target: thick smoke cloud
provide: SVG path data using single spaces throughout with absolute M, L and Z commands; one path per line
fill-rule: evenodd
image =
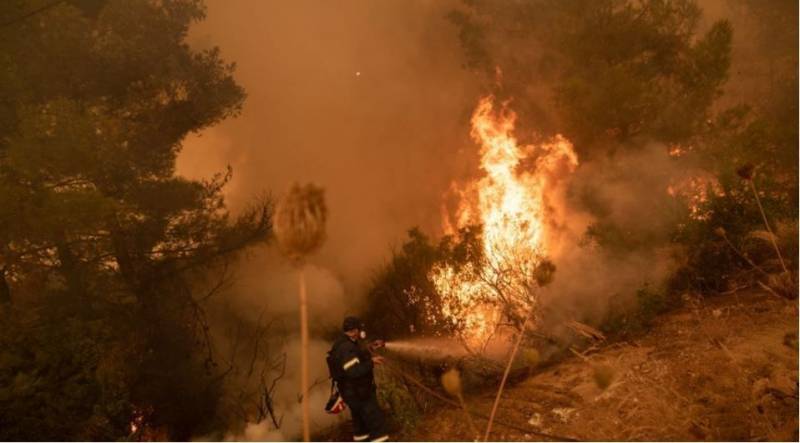
M 624 303 L 633 303 L 635 291 L 648 285 L 658 290 L 680 260 L 682 250 L 670 245 L 669 238 L 681 216 L 680 203 L 669 193 L 669 189 L 700 173 L 698 169 L 669 155 L 667 147 L 662 144 L 653 143 L 631 152 L 620 153 L 611 158 L 597 159 L 578 168 L 573 176 L 566 178 L 563 188 L 555 190 L 554 209 L 561 224 L 551 228 L 551 256 L 557 267 L 555 279 L 544 295 L 547 315 L 543 316 L 543 327 L 557 331 L 564 328 L 560 325 L 564 320 L 575 319 L 592 324 L 602 323 L 612 299 Z M 586 208 L 601 205 L 605 221 L 612 223 L 624 237 L 646 239 L 640 247 L 618 251 L 601 248 L 587 232 L 597 220 Z M 594 201 L 590 206 L 586 200 Z
M 297 180 L 324 186 L 330 213 L 327 242 L 306 271 L 309 284 L 312 335 L 335 329 L 345 314 L 357 311 L 359 296 L 370 272 L 387 258 L 388 249 L 402 240 L 408 227 L 419 226 L 429 233 L 440 234 L 442 198 L 453 180 L 474 172 L 475 147 L 469 139 L 469 117 L 481 92 L 477 79 L 465 69 L 456 31 L 444 17 L 458 1 L 300 1 L 284 2 L 208 0 L 208 19 L 191 29 L 190 43 L 198 49 L 219 46 L 225 59 L 237 62 L 236 78 L 249 93 L 242 115 L 186 140 L 177 171 L 191 177 L 208 177 L 231 164 L 235 175 L 226 190 L 227 203 L 235 212 L 264 190 L 279 195 Z M 610 296 L 632 292 L 646 281 L 657 285 L 669 272 L 678 251 L 651 250 L 612 256 L 584 244 L 585 229 L 594 221 L 578 195 L 591 191 L 608 206 L 613 222 L 660 237 L 666 235 L 674 221 L 661 207 L 666 198 L 653 198 L 653 193 L 664 192 L 675 178 L 684 175 L 662 145 L 650 144 L 630 155 L 581 164 L 575 174 L 559 186 L 551 203 L 560 220 L 552 254 L 559 270 L 544 299 L 550 310 L 559 314 L 549 318 L 553 328 L 565 317 L 598 322 L 606 312 Z M 264 310 L 294 322 L 296 315 L 296 278 L 292 269 L 273 249 L 250 255 L 238 269 L 230 303 L 253 321 Z M 274 431 L 266 421 L 229 433 L 228 439 L 282 439 L 294 437 L 300 428 L 297 394 L 297 342 L 289 341 L 287 375 L 276 396 L 276 406 L 286 414 L 284 429 Z M 712 19 L 736 18 L 735 9 L 722 1 L 702 2 L 710 17 L 701 24 L 708 27 Z M 328 343 L 314 340 L 311 351 L 313 379 L 326 373 L 323 359 Z M 323 388 L 311 394 L 315 426 L 322 427 L 333 422 L 320 411 L 328 393 Z M 737 73 L 747 49 L 734 54 L 733 89 L 750 90 Z M 537 90 L 536 96 L 546 101 L 549 93 Z M 749 34 L 736 33 L 737 43 Z
M 686 158 L 677 159 L 668 155 L 668 146 L 644 141 L 639 149 L 582 164 L 562 191 L 563 205 L 557 207 L 566 225 L 559 227 L 553 257 L 558 266 L 556 277 L 546 296 L 550 317 L 546 317 L 547 326 L 557 332 L 561 321 L 566 318 L 574 318 L 591 323 L 599 323 L 608 311 L 611 298 L 632 302 L 634 291 L 646 284 L 658 288 L 683 259 L 681 249 L 670 245 L 668 238 L 679 220 L 682 202 L 676 200 L 666 192 L 669 187 L 678 188 L 689 179 L 709 177 L 700 164 L 694 164 Z M 697 34 L 704 34 L 717 20 L 729 20 L 734 30 L 730 75 L 723 88 L 723 95 L 715 105 L 715 111 L 744 103 L 756 106 L 762 104 L 772 85 L 767 80 L 775 63 L 788 61 L 774 55 L 788 52 L 785 47 L 769 48 L 761 27 L 746 0 L 705 0 L 698 3 L 702 10 Z M 586 194 L 604 205 L 605 219 L 620 227 L 622 231 L 646 238 L 659 247 L 625 251 L 617 255 L 586 244 L 585 231 L 596 220 L 587 212 Z M 794 25 L 781 27 L 797 30 L 797 3 L 790 15 Z M 796 37 L 788 43 L 793 45 L 796 53 Z
M 306 267 L 312 338 L 337 329 L 346 313 L 358 312 L 360 294 L 369 274 L 384 261 L 391 245 L 400 243 L 413 225 L 435 233 L 440 229 L 440 202 L 464 155 L 457 152 L 468 145 L 468 117 L 479 94 L 471 75 L 461 67 L 461 55 L 456 33 L 445 17 L 456 2 L 406 1 L 279 2 L 207 0 L 208 18 L 190 31 L 190 43 L 197 49 L 219 46 L 224 58 L 237 63 L 236 78 L 249 94 L 241 115 L 186 140 L 178 164 L 178 174 L 205 179 L 231 165 L 234 176 L 225 191 L 228 205 L 236 212 L 265 190 L 277 197 L 295 182 L 312 182 L 325 188 L 329 211 L 328 240 Z M 224 303 L 254 324 L 263 311 L 279 318 L 288 331 L 297 331 L 297 279 L 294 270 L 273 248 L 254 252 L 241 261 Z M 273 429 L 269 420 L 233 427 L 224 438 L 254 440 L 295 438 L 300 429 L 299 379 L 299 345 L 291 336 L 284 350 L 288 353 L 286 373 L 275 393 L 275 408 L 285 417 L 280 430 Z M 323 384 L 311 393 L 311 411 L 315 430 L 331 424 L 333 419 L 322 412 L 328 393 Z M 327 374 L 324 357 L 330 343 L 314 339 L 310 351 L 312 381 Z M 229 350 L 221 339 L 220 348 L 223 355 Z
M 249 94 L 242 115 L 187 141 L 179 163 L 179 172 L 191 176 L 208 176 L 230 164 L 235 175 L 227 190 L 228 202 L 235 210 L 264 189 L 279 194 L 296 181 L 317 183 L 325 188 L 330 212 L 329 239 L 315 261 L 341 277 L 348 293 L 356 291 L 360 279 L 385 256 L 388 244 L 399 241 L 410 226 L 438 229 L 440 197 L 451 179 L 457 149 L 466 145 L 469 111 L 478 94 L 468 72 L 462 69 L 456 33 L 444 17 L 453 5 L 447 2 L 317 2 L 240 2 L 208 1 L 208 19 L 192 29 L 191 41 L 199 48 L 218 45 L 226 59 L 237 62 L 236 78 Z

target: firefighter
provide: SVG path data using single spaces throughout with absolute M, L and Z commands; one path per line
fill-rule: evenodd
M 359 341 L 365 338 L 363 323 L 357 317 L 346 317 L 343 323 L 343 334 L 333 345 L 330 354 L 337 373 L 336 377 L 339 391 L 343 399 L 352 412 L 354 441 L 386 441 L 389 437 L 386 432 L 384 415 L 377 402 L 376 387 L 374 380 L 373 366 L 383 364 L 383 358 L 379 356 L 373 356 L 371 352 L 359 345 Z

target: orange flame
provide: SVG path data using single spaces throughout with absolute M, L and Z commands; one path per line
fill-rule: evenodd
M 455 214 L 455 224 L 444 218 L 445 233 L 453 234 L 455 229 L 478 224 L 482 226 L 482 248 L 485 258 L 484 269 L 475 269 L 469 264 L 457 270 L 448 265 L 434 266 L 429 277 L 443 300 L 442 312 L 445 318 L 458 328 L 469 345 L 485 346 L 503 317 L 496 299 L 501 296 L 512 299 L 525 300 L 527 310 L 533 302 L 527 281 L 537 265 L 547 253 L 546 234 L 546 194 L 549 178 L 565 169 L 571 173 L 578 164 L 577 157 L 570 143 L 559 135 L 548 142 L 533 146 L 519 146 L 513 133 L 517 115 L 504 109 L 495 113 L 492 97 L 484 97 L 480 101 L 471 119 L 471 136 L 480 146 L 482 177 L 470 183 L 460 192 L 461 200 Z M 522 161 L 530 162 L 532 170 L 523 170 Z
M 724 196 L 725 192 L 719 182 L 713 175 L 706 173 L 697 173 L 696 175 L 680 180 L 674 181 L 668 186 L 666 190 L 669 195 L 675 198 L 679 198 L 684 200 L 689 211 L 689 219 L 701 221 L 710 219 L 712 215 L 712 209 L 708 207 L 708 204 L 714 196 L 719 197 Z

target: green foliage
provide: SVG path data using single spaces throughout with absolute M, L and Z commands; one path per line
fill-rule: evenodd
M 15 17 L 0 26 L 0 184 L 0 267 L 6 307 L 0 312 L 2 352 L 0 370 L 0 439 L 55 439 L 115 440 L 129 437 L 131 416 L 146 413 L 148 431 L 156 438 L 189 439 L 194 433 L 207 431 L 213 420 L 220 385 L 199 296 L 238 250 L 267 238 L 270 231 L 270 205 L 264 200 L 235 220 L 227 214 L 221 192 L 231 172 L 202 182 L 175 177 L 175 161 L 185 136 L 239 113 L 245 94 L 232 77 L 233 65 L 223 62 L 218 50 L 192 51 L 184 41 L 190 25 L 204 16 L 204 6 L 200 0 L 178 0 L 167 2 L 74 0 L 40 8 L 41 2 L 17 1 L 0 4 L 0 17 Z
M 377 393 L 379 401 L 384 409 L 389 411 L 388 417 L 395 427 L 401 429 L 406 432 L 413 430 L 423 413 L 413 394 L 403 382 L 397 377 L 390 376 L 384 373 L 379 373 L 379 378 L 376 382 L 378 389 Z
M 601 0 L 506 2 L 469 0 L 449 17 L 459 30 L 467 65 L 481 73 L 487 90 L 503 98 L 512 98 L 520 116 L 519 126 L 528 126 L 543 135 L 561 132 L 576 145 L 582 164 L 615 159 L 618 152 L 633 153 L 654 142 L 681 147 L 686 154 L 673 162 L 701 168 L 716 180 L 704 190 L 707 198 L 693 204 L 705 214 L 702 218 L 687 209 L 690 202 L 679 195 L 671 203 L 651 195 L 640 201 L 642 209 L 657 202 L 647 224 L 615 219 L 603 198 L 590 187 L 575 196 L 596 218 L 585 237 L 613 255 L 673 245 L 682 247 L 687 258 L 671 281 L 671 290 L 723 290 L 733 275 L 750 267 L 712 232 L 720 227 L 758 263 L 769 263 L 769 250 L 748 244 L 747 233 L 764 228 L 752 194 L 734 171 L 746 164 L 755 165 L 755 177 L 765 211 L 775 224 L 791 225 L 798 219 L 797 30 L 797 2 L 781 0 L 767 6 L 762 1 L 740 0 L 736 3 L 746 17 L 743 48 L 733 48 L 733 25 L 725 20 L 711 24 L 703 35 L 698 32 L 702 3 L 691 0 Z M 736 80 L 758 92 L 741 91 L 720 102 L 735 52 L 751 74 L 737 74 Z M 646 187 L 654 184 L 640 182 L 656 175 L 631 169 L 628 186 Z M 792 241 L 783 237 L 784 248 L 792 249 Z M 796 269 L 796 255 L 783 254 L 791 257 L 791 268 Z M 621 178 L 614 186 L 627 185 Z M 796 230 L 787 236 L 797 238 Z
M 524 124 L 533 125 L 540 133 L 560 132 L 573 142 L 583 157 L 603 154 L 619 147 L 631 147 L 631 140 L 649 138 L 671 143 L 687 140 L 705 123 L 711 104 L 720 95 L 730 62 L 731 26 L 726 22 L 717 22 L 703 37 L 695 34 L 701 11 L 693 0 L 650 0 L 638 2 L 626 0 L 582 0 L 578 1 L 539 0 L 528 2 L 472 1 L 451 16 L 461 33 L 461 40 L 469 65 L 482 67 L 486 74 L 487 86 L 502 96 L 513 97 Z M 500 86 L 494 86 L 496 69 L 503 73 Z
M 622 335 L 637 334 L 649 329 L 658 315 L 680 306 L 681 301 L 678 295 L 663 288 L 655 288 L 646 284 L 636 291 L 635 297 L 632 301 L 622 295 L 612 298 L 605 320 L 601 326 L 602 330 L 607 333 Z
M 107 319 L 94 318 L 78 306 L 66 306 L 63 302 L 51 305 L 47 311 L 29 306 L 0 308 L 0 323 L 3 332 L 0 337 L 0 380 L 4 380 L 0 389 L 0 405 L 4 412 L 0 417 L 3 438 L 25 440 L 34 435 L 38 438 L 56 440 L 71 436 L 77 439 L 113 439 L 125 434 L 130 411 L 128 392 L 128 372 L 114 341 L 125 334 L 122 324 L 114 324 Z
M 715 234 L 715 230 L 723 228 L 730 243 L 751 261 L 767 272 L 779 272 L 781 268 L 770 243 L 753 237 L 751 233 L 765 229 L 752 194 L 748 197 L 747 188 L 728 191 L 724 196 L 713 196 L 706 205 L 710 215 L 709 219 L 689 220 L 677 228 L 675 241 L 686 246 L 686 260 L 670 280 L 671 290 L 678 291 L 722 292 L 730 289 L 732 279 L 743 271 L 755 272 L 750 263 L 736 252 L 725 239 Z M 782 202 L 761 196 L 767 213 L 783 216 L 770 222 L 776 230 L 778 244 L 790 269 L 797 269 L 797 218 L 785 212 L 788 208 Z M 756 271 L 753 277 L 762 278 Z
M 438 297 L 428 278 L 428 273 L 435 262 L 440 259 L 441 251 L 426 235 L 415 227 L 408 232 L 408 239 L 399 250 L 394 252 L 389 262 L 375 274 L 367 294 L 368 312 L 365 317 L 370 323 L 369 327 L 387 337 L 404 332 L 424 332 L 433 326 L 426 319 L 426 306 L 437 306 Z
M 687 246 L 688 260 L 672 281 L 675 288 L 719 291 L 727 289 L 729 278 L 743 270 L 752 270 L 750 264 L 736 253 L 719 236 L 711 235 L 715 229 L 722 228 L 736 248 L 745 252 L 752 261 L 769 271 L 775 271 L 775 253 L 767 244 L 754 243 L 749 237 L 751 232 L 765 229 L 752 189 L 736 172 L 744 165 L 754 166 L 753 178 L 766 214 L 773 227 L 785 226 L 777 236 L 789 269 L 797 269 L 796 240 L 798 236 L 796 225 L 798 217 L 798 152 L 797 148 L 798 126 L 794 116 L 798 113 L 797 100 L 789 97 L 797 95 L 796 40 L 792 55 L 783 54 L 794 60 L 790 68 L 780 63 L 770 62 L 770 82 L 777 87 L 767 89 L 770 93 L 753 104 L 733 106 L 720 112 L 705 131 L 696 136 L 697 149 L 694 155 L 707 171 L 712 172 L 717 181 L 718 189 L 708 191 L 709 198 L 704 208 L 709 217 L 698 219 L 686 219 L 676 230 L 676 242 Z M 796 29 L 763 29 L 767 34 L 796 33 Z M 765 13 L 756 5 L 750 4 L 756 18 Z M 775 24 L 759 21 L 761 28 L 772 28 Z M 758 64 L 768 62 L 755 60 L 753 69 L 759 69 Z
M 428 277 L 434 264 L 447 264 L 457 269 L 468 263 L 478 263 L 482 258 L 482 251 L 480 247 L 480 229 L 475 227 L 461 229 L 455 236 L 444 236 L 438 243 L 434 243 L 416 227 L 408 231 L 408 239 L 385 266 L 376 272 L 367 294 L 367 302 L 368 310 L 365 316 L 370 321 L 370 329 L 390 338 L 412 334 L 433 335 L 441 333 L 452 332 L 457 325 L 445 320 L 441 312 L 442 300 Z M 543 274 L 548 274 L 548 270 L 542 270 Z
M 659 314 L 664 312 L 669 306 L 669 302 L 664 292 L 655 290 L 645 285 L 644 287 L 639 289 L 636 294 L 640 313 L 647 325 Z

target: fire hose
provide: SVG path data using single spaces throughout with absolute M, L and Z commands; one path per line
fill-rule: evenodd
M 418 387 L 424 392 L 436 398 L 441 401 L 457 408 L 461 408 L 461 405 L 457 402 L 444 396 L 425 385 L 413 376 L 394 365 L 384 361 L 383 365 L 388 369 L 405 378 Z M 528 429 L 500 420 L 494 419 L 494 422 L 502 426 L 525 433 L 541 436 L 556 441 L 579 441 L 576 439 L 558 435 L 550 434 L 532 429 Z M 466 411 L 471 415 L 488 421 L 490 416 L 472 411 Z

